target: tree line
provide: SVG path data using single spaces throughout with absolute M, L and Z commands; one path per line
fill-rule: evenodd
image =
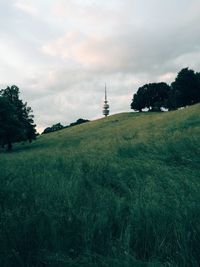
M 43 132 L 41 133 L 44 134 L 45 134 L 53 132 L 64 129 L 64 128 L 68 128 L 74 126 L 88 122 L 89 122 L 89 120 L 80 118 L 81 119 L 79 119 L 75 122 L 71 123 L 70 125 L 64 126 L 60 123 L 57 123 L 53 125 L 50 127 L 45 128 Z
M 143 109 L 147 109 L 150 111 L 161 111 L 163 107 L 169 110 L 173 110 L 200 102 L 200 73 L 196 72 L 195 73 L 193 69 L 183 68 L 177 75 L 174 82 L 169 85 L 163 82 L 146 84 L 139 88 L 133 96 L 132 102 L 131 104 L 131 108 L 136 111 L 142 112 Z
M 33 118 L 34 118 L 31 107 L 27 107 L 27 103 L 23 103 L 23 102 L 19 97 L 20 92 L 18 87 L 13 84 L 10 88 L 9 86 L 5 89 L 1 89 L 0 92 L 0 144 L 2 148 L 7 147 L 7 151 L 12 149 L 12 143 L 17 142 L 23 141 L 27 141 L 32 142 L 32 140 L 36 139 L 36 135 L 37 135 Z

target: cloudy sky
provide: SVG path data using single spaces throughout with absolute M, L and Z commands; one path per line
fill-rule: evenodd
M 92 119 L 101 117 L 105 81 L 107 85 L 111 114 L 124 111 L 130 111 L 130 103 L 134 92 L 142 85 L 148 82 L 154 82 L 163 81 L 171 83 L 178 72 L 184 67 L 188 67 L 200 72 L 200 0 L 194 0 L 46 0 L 0 0 L 0 88 L 14 84 L 20 88 L 22 100 L 27 101 L 33 109 L 37 126 L 39 131 L 46 127 L 58 122 L 65 125 L 80 118 Z

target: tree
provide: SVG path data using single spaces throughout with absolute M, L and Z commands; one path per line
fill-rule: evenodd
M 9 150 L 11 150 L 13 141 L 17 141 L 23 133 L 22 130 L 22 125 L 18 118 L 16 114 L 16 108 L 4 97 L 0 97 L 0 138 L 1 146 L 4 147 L 7 143 L 8 149 Z
M 134 94 L 133 99 L 131 104 L 131 108 L 137 111 L 142 112 L 142 109 L 146 107 L 147 102 L 146 101 L 146 85 L 145 85 L 141 87 L 140 87 L 137 92 L 138 93 Z
M 0 137 L 2 145 L 7 144 L 8 150 L 11 150 L 13 142 L 17 142 L 22 141 L 29 140 L 29 142 L 36 138 L 36 132 L 35 125 L 33 120 L 34 116 L 31 114 L 33 110 L 29 107 L 27 107 L 27 103 L 23 103 L 19 98 L 19 88 L 14 85 L 0 91 L 0 100 L 1 98 L 0 106 L 1 104 L 0 111 L 0 119 L 1 133 L 1 137 Z
M 52 128 L 52 131 L 57 131 L 62 129 L 65 127 L 60 123 L 56 123 L 58 124 L 54 124 L 51 128 Z
M 170 87 L 170 89 L 168 93 L 168 98 L 166 99 L 164 107 L 168 109 L 169 111 L 174 110 L 176 110 L 177 109 L 179 105 L 178 104 L 178 100 L 179 92 L 176 90 L 172 89 L 172 87 Z
M 192 70 L 187 68 L 183 68 L 178 74 L 174 82 L 171 84 L 172 90 L 171 94 L 174 95 L 177 107 L 182 107 L 187 105 L 191 105 L 200 102 L 200 78 L 199 73 L 196 73 Z
M 45 128 L 43 132 L 41 133 L 44 134 L 45 134 L 60 130 L 64 128 L 64 126 L 60 123 L 56 123 L 58 124 L 55 124 L 50 127 Z
M 168 93 L 170 89 L 169 85 L 163 82 L 159 83 L 154 83 L 146 84 L 138 89 L 137 93 L 134 96 L 131 104 L 131 108 L 135 110 L 142 111 L 142 109 L 147 108 L 151 111 L 160 111 L 162 106 L 163 108 L 168 97 Z
M 163 82 L 159 82 L 161 83 L 153 83 L 149 84 L 148 93 L 148 98 L 149 100 L 148 107 L 150 110 L 151 111 L 161 111 L 161 108 L 165 106 L 166 100 L 168 99 L 168 95 L 170 90 L 170 86 L 167 84 Z
M 197 84 L 197 88 L 195 96 L 196 96 L 196 103 L 199 103 L 200 101 L 200 73 L 196 72 Z
M 81 119 L 79 119 L 75 122 L 74 122 L 69 125 L 70 127 L 73 126 L 74 126 L 88 122 L 89 122 L 89 120 L 80 118 Z
M 52 131 L 51 127 L 46 127 L 48 128 L 45 128 L 43 132 L 42 133 L 42 134 L 46 134 L 52 132 Z

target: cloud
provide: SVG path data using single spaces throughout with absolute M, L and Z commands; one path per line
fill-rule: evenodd
M 186 55 L 190 51 L 199 54 L 199 48 L 196 41 L 200 38 L 200 35 L 196 29 L 192 29 L 192 33 L 189 27 L 186 35 L 185 30 L 185 26 L 180 26 L 182 27 L 166 32 L 161 32 L 158 39 L 157 33 L 144 29 L 145 35 L 141 35 L 139 30 L 128 28 L 122 33 L 105 38 L 91 35 L 87 35 L 77 32 L 71 32 L 66 35 L 59 38 L 46 44 L 42 48 L 43 52 L 53 57 L 59 57 L 63 62 L 77 64 L 92 70 L 104 72 L 138 72 L 148 72 L 150 67 L 150 72 L 155 71 L 159 72 L 164 70 L 169 71 L 169 66 L 173 67 L 173 61 L 180 57 Z
M 39 10 L 32 4 L 34 3 L 27 3 L 27 1 L 17 1 L 14 3 L 14 7 L 20 10 L 21 11 L 33 16 L 38 16 L 39 14 Z
M 189 67 L 200 72 L 200 46 L 199 42 L 200 36 L 199 28 L 200 20 L 200 4 L 198 0 L 173 0 L 165 1 L 155 0 L 149 1 L 123 0 L 98 1 L 88 0 L 42 0 L 16 0 L 4 1 L 0 0 L 0 15 L 1 19 L 0 40 L 0 85 L 13 84 L 20 86 L 21 96 L 33 108 L 37 125 L 40 129 L 57 122 L 67 124 L 81 117 L 91 119 L 101 117 L 105 81 L 108 86 L 108 94 L 112 113 L 123 111 L 130 111 L 130 103 L 134 92 L 145 83 L 161 81 L 171 83 L 182 67 Z

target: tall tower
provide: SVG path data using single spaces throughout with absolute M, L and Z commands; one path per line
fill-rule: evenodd
M 106 83 L 105 85 L 105 97 L 103 109 L 103 114 L 106 118 L 109 114 L 109 107 L 107 99 L 107 92 Z

